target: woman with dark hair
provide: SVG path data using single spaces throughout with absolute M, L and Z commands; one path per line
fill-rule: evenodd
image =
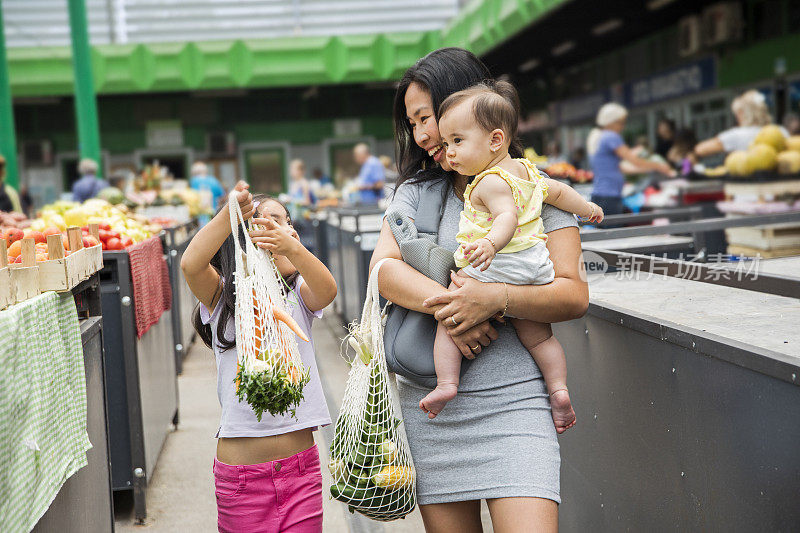
M 459 395 L 432 421 L 419 408 L 419 400 L 431 391 L 399 375 L 398 379 L 401 405 L 408 438 L 417 471 L 417 491 L 421 511 L 427 532 L 481 532 L 480 499 L 487 499 L 495 531 L 557 531 L 558 515 L 560 454 L 543 376 L 509 325 L 489 322 L 499 313 L 540 322 L 557 322 L 582 317 L 588 305 L 588 288 L 581 274 L 582 265 L 579 232 L 573 216 L 548 205 L 540 213 L 548 239 L 546 245 L 555 268 L 555 281 L 546 285 L 505 286 L 452 275 L 457 288 L 451 292 L 402 261 L 401 251 L 385 219 L 370 266 L 387 257 L 379 273 L 380 294 L 400 307 L 433 315 L 447 330 L 465 357 L 475 360 L 462 376 Z M 401 79 L 394 102 L 394 122 L 400 175 L 391 208 L 414 219 L 420 198 L 444 180 L 448 185 L 437 243 L 455 251 L 459 217 L 463 207 L 463 194 L 470 177 L 457 174 L 447 164 L 438 127 L 438 107 L 447 96 L 482 81 L 492 83 L 487 68 L 470 52 L 456 48 L 443 48 L 419 60 Z M 508 150 L 515 158 L 523 155 L 517 142 Z

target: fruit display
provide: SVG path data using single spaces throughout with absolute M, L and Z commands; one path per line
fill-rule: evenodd
M 734 151 L 728 154 L 722 167 L 707 168 L 704 173 L 708 177 L 719 177 L 727 175 L 738 178 L 744 178 L 756 176 L 785 175 L 795 175 L 800 174 L 800 136 L 785 137 L 780 127 L 773 125 L 767 125 L 760 130 L 747 150 Z
M 593 180 L 593 171 L 578 169 L 572 164 L 565 162 L 556 162 L 543 169 L 550 177 L 555 178 L 568 179 L 574 182 L 583 183 Z
M 130 214 L 124 206 L 113 206 L 108 202 L 97 197 L 86 201 L 82 204 L 64 201 L 59 201 L 46 206 L 41 210 L 37 219 L 32 222 L 30 229 L 44 233 L 46 230 L 64 232 L 68 226 L 76 226 L 81 228 L 88 234 L 88 226 L 94 222 L 100 225 L 99 240 L 105 250 L 119 250 L 143 241 L 161 230 L 161 226 L 152 223 L 144 216 L 135 214 Z
M 534 148 L 529 147 L 524 149 L 524 157 L 534 164 L 539 165 L 546 164 L 548 158 L 545 156 L 538 155 Z
M 7 213 L 7 212 L 0 211 L 0 232 L 4 231 L 8 228 L 17 228 L 24 229 L 30 226 L 31 222 L 24 214 L 16 212 Z
M 0 239 L 0 267 L 6 271 L 0 273 L 0 277 L 5 279 L 8 290 L 0 290 L 0 308 L 26 300 L 46 291 L 68 291 L 103 267 L 102 251 L 98 237 L 99 229 L 97 224 L 92 224 L 91 230 L 71 227 L 64 234 L 54 227 L 48 228 L 43 232 L 27 229 L 23 231 L 17 228 L 9 228 Z

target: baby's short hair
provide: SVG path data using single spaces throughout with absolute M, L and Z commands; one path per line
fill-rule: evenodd
M 462 103 L 471 102 L 473 114 L 478 125 L 487 132 L 497 129 L 503 130 L 509 143 L 517 136 L 520 111 L 520 104 L 518 94 L 512 84 L 504 81 L 488 82 L 480 83 L 458 92 L 452 94 L 443 101 L 439 109 L 439 121 L 450 110 Z

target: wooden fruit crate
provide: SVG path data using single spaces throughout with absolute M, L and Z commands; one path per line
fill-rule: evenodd
M 67 238 L 71 252 L 67 255 L 65 251 L 61 234 L 50 235 L 47 239 L 48 253 L 48 260 L 36 262 L 34 239 L 22 239 L 22 263 L 7 264 L 7 248 L 5 240 L 0 240 L 0 309 L 26 300 L 46 291 L 68 292 L 96 272 L 102 269 L 102 245 L 83 248 L 81 228 L 72 227 L 67 229 Z M 97 225 L 91 225 L 90 230 L 99 241 L 99 230 Z
M 69 245 L 72 252 L 67 256 L 64 249 L 61 234 L 51 235 L 47 238 L 49 260 L 38 262 L 39 270 L 39 282 L 40 290 L 68 291 L 87 277 L 87 270 L 86 251 L 82 249 L 81 232 L 79 228 L 69 228 L 67 233 Z
M 8 266 L 7 257 L 7 244 L 5 240 L 0 238 L 0 310 L 4 309 L 13 303 L 11 296 L 10 270 Z
M 89 224 L 89 230 L 90 234 L 95 237 L 98 243 L 96 246 L 85 248 L 86 254 L 87 278 L 103 268 L 103 258 L 102 247 L 99 235 L 99 224 Z
M 22 263 L 14 263 L 9 265 L 10 283 L 10 288 L 12 304 L 21 302 L 34 297 L 40 294 L 39 283 L 39 274 L 35 259 L 35 244 L 34 239 L 22 239 Z

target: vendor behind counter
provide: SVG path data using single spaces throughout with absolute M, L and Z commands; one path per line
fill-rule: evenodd
M 712 156 L 716 154 L 748 149 L 760 130 L 765 126 L 773 123 L 772 119 L 763 94 L 755 90 L 750 90 L 737 97 L 732 103 L 731 108 L 737 122 L 737 126 L 724 131 L 712 138 L 698 143 L 694 151 L 697 156 L 702 158 Z M 781 126 L 780 128 L 785 137 L 790 136 L 787 130 Z
M 665 163 L 649 161 L 639 157 L 625 143 L 621 135 L 627 122 L 628 110 L 618 103 L 609 103 L 602 106 L 598 112 L 596 121 L 597 127 L 588 135 L 587 148 L 594 176 L 591 200 L 602 208 L 606 216 L 623 213 L 622 192 L 625 181 L 620 164 L 624 159 L 643 171 L 656 171 L 671 177 L 676 175 L 675 171 Z

